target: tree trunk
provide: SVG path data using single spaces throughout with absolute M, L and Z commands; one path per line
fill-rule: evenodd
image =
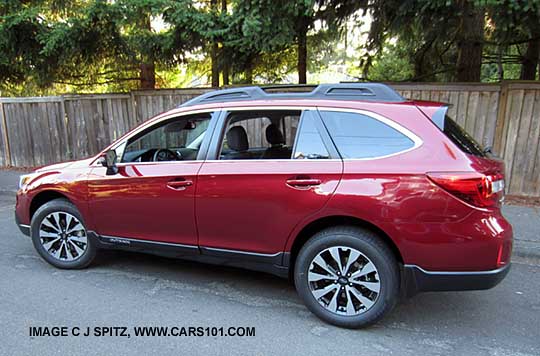
M 154 63 L 144 63 L 140 65 L 140 89 L 155 89 L 155 84 L 156 83 L 155 76 L 155 67 Z
M 211 74 L 211 83 L 212 87 L 219 87 L 219 76 L 218 55 L 218 44 L 219 43 L 216 42 L 212 43 L 211 54 L 211 67 L 212 65 Z
M 248 84 L 252 84 L 253 82 L 253 64 L 251 60 L 248 64 L 248 65 L 245 70 L 245 82 Z
M 475 82 L 480 81 L 481 75 L 482 53 L 483 49 L 484 35 L 485 11 L 483 7 L 475 6 L 471 0 L 459 0 L 458 3 L 462 11 L 457 44 L 458 48 L 457 71 L 456 80 L 462 82 Z
M 226 57 L 222 54 L 226 53 L 225 48 L 226 47 L 222 46 L 222 52 L 221 50 L 222 56 L 222 67 L 223 85 L 225 86 L 229 85 L 229 64 L 226 59 Z M 227 12 L 227 0 L 222 0 L 221 5 L 221 12 L 224 14 L 228 13 Z
M 219 87 L 219 74 L 218 51 L 218 42 L 214 40 L 212 43 L 211 52 L 211 87 Z M 217 6 L 218 4 L 217 0 L 211 0 L 210 5 L 211 3 L 211 10 L 217 15 Z
M 414 65 L 414 77 L 413 81 L 422 81 L 427 82 L 432 81 L 436 81 L 435 69 L 435 65 L 433 64 L 432 57 L 429 53 L 432 46 L 436 39 L 437 38 L 433 36 L 425 39 L 425 43 L 421 46 L 418 49 L 413 55 Z
M 538 64 L 540 57 L 540 39 L 536 38 L 529 41 L 528 44 L 526 53 L 522 60 L 520 79 L 523 80 L 536 80 L 536 75 Z
M 225 86 L 229 85 L 229 75 L 230 77 L 229 70 L 229 65 L 226 63 L 224 63 L 223 68 L 222 74 L 223 78 L 223 85 Z
M 142 58 L 142 62 L 139 67 L 140 67 L 140 89 L 155 89 L 156 80 L 155 69 L 155 64 L 151 58 Z M 150 31 L 152 30 L 150 16 L 146 16 L 143 21 L 142 25 L 146 30 Z
M 298 73 L 298 84 L 307 84 L 307 30 L 308 32 L 307 18 L 302 16 L 299 22 L 297 31 L 298 43 L 297 71 Z

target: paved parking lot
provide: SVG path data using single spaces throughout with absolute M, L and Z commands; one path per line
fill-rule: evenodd
M 57 270 L 42 261 L 35 252 L 29 239 L 19 232 L 13 221 L 14 196 L 9 190 L 17 184 L 6 177 L 0 190 L 0 274 L 0 355 L 112 354 L 116 355 L 163 354 L 274 355 L 278 354 L 387 355 L 459 354 L 468 355 L 540 355 L 540 320 L 540 267 L 531 262 L 515 263 L 508 277 L 497 287 L 489 291 L 424 294 L 402 302 L 391 315 L 374 327 L 364 330 L 344 330 L 322 323 L 303 306 L 292 285 L 286 281 L 265 274 L 124 252 L 105 252 L 89 269 L 78 271 Z M 117 337 L 57 337 L 29 336 L 30 326 L 62 326 L 73 327 L 126 326 L 130 331 L 133 326 L 149 326 L 256 327 L 256 334 L 252 337 L 184 337 L 180 336 L 156 337 Z M 535 210 L 510 211 L 516 231 L 534 240 L 540 231 Z

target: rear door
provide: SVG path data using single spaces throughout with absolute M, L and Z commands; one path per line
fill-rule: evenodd
M 342 164 L 315 110 L 281 109 L 262 108 L 230 110 L 222 116 L 215 131 L 221 133 L 214 136 L 210 147 L 208 160 L 204 162 L 198 176 L 196 211 L 200 247 L 204 248 L 250 252 L 267 255 L 274 255 L 283 251 L 288 235 L 299 222 L 322 208 L 336 189 L 342 174 Z

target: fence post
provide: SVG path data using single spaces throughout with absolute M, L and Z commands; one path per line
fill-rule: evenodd
M 501 81 L 500 91 L 499 102 L 496 120 L 496 125 L 494 137 L 493 152 L 502 157 L 505 147 L 504 148 L 505 142 L 504 138 L 506 134 L 505 130 L 506 122 L 508 119 L 506 113 L 509 98 L 508 93 L 509 86 L 507 81 Z
M 0 111 L 1 121 L 3 133 L 3 137 L 5 148 L 4 157 L 5 155 L 5 166 L 9 166 L 8 167 L 12 166 L 9 139 L 8 131 L 7 126 L 7 121 L 4 109 L 4 105 L 0 100 Z

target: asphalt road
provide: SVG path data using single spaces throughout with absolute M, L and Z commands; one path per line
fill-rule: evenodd
M 84 354 L 107 355 L 169 354 L 256 355 L 298 355 L 302 354 L 361 355 L 540 355 L 540 266 L 515 263 L 506 279 L 497 287 L 489 291 L 422 294 L 403 302 L 385 319 L 376 326 L 363 330 L 346 330 L 331 326 L 317 319 L 303 306 L 292 285 L 284 280 L 260 273 L 122 252 L 105 251 L 89 269 L 78 271 L 57 270 L 40 259 L 28 238 L 19 232 L 13 221 L 13 194 L 0 193 L 0 355 L 73 355 Z M 133 326 L 222 327 L 237 326 L 256 327 L 255 337 L 170 336 L 166 337 L 134 337 Z M 126 326 L 132 337 L 69 337 L 28 336 L 30 326 L 100 327 L 105 326 Z

